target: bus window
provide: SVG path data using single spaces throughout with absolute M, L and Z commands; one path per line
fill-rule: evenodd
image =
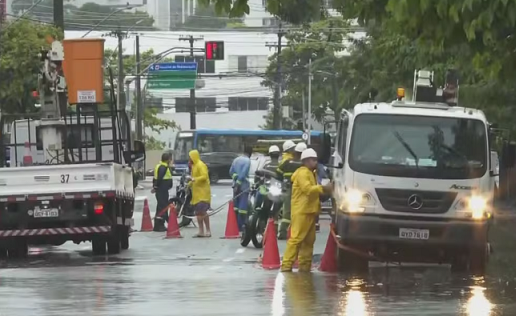
M 212 152 L 230 152 L 239 153 L 243 152 L 244 146 L 244 137 L 235 135 L 198 135 L 197 146 L 200 152 L 205 152 L 203 153 Z
M 188 156 L 189 152 L 193 149 L 193 133 L 187 133 L 189 134 L 183 133 L 179 133 L 176 140 L 174 148 L 174 160 L 177 161 L 186 161 L 190 158 Z

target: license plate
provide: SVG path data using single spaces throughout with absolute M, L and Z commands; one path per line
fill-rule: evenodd
M 43 218 L 54 217 L 58 217 L 59 215 L 59 213 L 57 209 L 47 209 L 41 210 L 35 210 L 34 213 L 34 218 Z
M 406 239 L 429 240 L 429 230 L 421 229 L 416 229 L 400 228 L 399 231 L 399 238 Z

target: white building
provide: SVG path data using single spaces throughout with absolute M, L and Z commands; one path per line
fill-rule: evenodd
M 182 48 L 168 57 L 189 55 L 188 42 L 178 40 L 183 35 L 204 36 L 204 40 L 196 41 L 195 48 L 204 48 L 204 41 L 212 41 L 217 40 L 225 42 L 225 60 L 215 62 L 215 71 L 211 74 L 201 74 L 201 78 L 205 76 L 211 76 L 203 79 L 205 84 L 203 88 L 196 91 L 196 98 L 203 101 L 207 106 L 206 112 L 197 114 L 197 128 L 240 128 L 257 129 L 265 123 L 264 117 L 272 104 L 272 91 L 261 85 L 263 74 L 268 64 L 268 57 L 275 52 L 265 46 L 266 42 L 274 42 L 276 35 L 270 34 L 242 32 L 202 33 L 192 33 L 186 34 L 174 32 L 144 32 L 139 34 L 141 52 L 152 48 L 156 54 L 174 47 Z M 175 121 L 184 130 L 189 128 L 189 113 L 176 111 L 176 104 L 186 101 L 189 97 L 189 90 L 156 90 L 151 92 L 155 97 L 163 98 L 163 106 L 168 109 L 158 117 Z M 123 41 L 124 49 L 124 54 L 134 54 L 135 40 L 134 35 Z M 167 143 L 172 143 L 176 132 L 168 131 L 154 136 Z M 80 38 L 85 32 L 73 31 L 65 31 L 65 38 Z M 117 38 L 106 37 L 105 48 L 116 48 Z M 88 37 L 100 37 L 104 32 L 91 32 Z M 145 85 L 144 79 L 141 85 Z

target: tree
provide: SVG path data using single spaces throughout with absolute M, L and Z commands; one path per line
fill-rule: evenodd
M 157 133 L 167 129 L 175 129 L 177 127 L 174 121 L 164 120 L 157 117 L 158 111 L 160 109 L 149 107 L 145 107 L 143 116 L 144 128 L 148 128 Z M 150 49 L 141 53 L 140 60 L 140 68 L 142 72 L 149 67 L 152 63 L 156 61 L 156 55 L 152 49 Z M 132 76 L 137 75 L 136 70 L 136 60 L 134 55 L 124 55 L 124 73 L 127 76 Z M 105 51 L 105 55 L 108 60 L 109 68 L 111 68 L 114 77 L 117 78 L 118 74 L 118 63 L 115 57 L 117 55 L 115 51 L 107 49 Z M 154 149 L 162 149 L 166 145 L 150 136 L 146 135 L 146 143 L 152 145 Z M 149 91 L 145 90 L 144 100 L 150 99 L 150 95 Z M 172 58 L 163 58 L 160 62 L 173 62 Z M 132 110 L 133 114 L 136 110 L 135 103 L 133 103 Z M 142 77 L 145 78 L 145 77 L 142 73 Z
M 324 8 L 324 0 L 267 0 L 266 8 L 268 12 L 286 22 L 294 24 L 304 24 L 319 20 L 326 15 L 326 11 Z M 240 17 L 250 12 L 250 8 L 248 0 L 200 0 L 200 3 L 204 5 L 208 5 L 212 4 L 218 14 L 226 14 L 230 17 Z
M 313 114 L 317 119 L 321 120 L 327 109 L 332 109 L 337 116 L 344 104 L 333 102 L 333 85 L 342 86 L 344 77 L 335 70 L 341 59 L 336 55 L 345 49 L 344 43 L 347 38 L 346 30 L 349 24 L 344 20 L 339 18 L 330 18 L 304 27 L 300 30 L 291 32 L 286 35 L 288 46 L 282 50 L 281 55 L 282 80 L 287 93 L 282 100 L 282 105 L 292 105 L 294 112 L 294 121 L 301 119 L 302 94 L 307 95 L 308 81 L 308 67 L 310 59 L 312 60 L 312 72 L 314 77 L 312 81 L 312 106 Z M 276 78 L 277 53 L 270 58 L 270 63 L 266 71 L 263 85 L 273 89 L 277 86 Z M 291 128 L 297 124 L 284 120 L 283 124 L 284 128 Z
M 50 48 L 45 39 L 48 35 L 58 39 L 59 31 L 55 27 L 45 24 L 39 24 L 24 20 L 9 23 L 0 29 L 0 75 L 0 99 L 1 111 L 5 113 L 20 113 L 33 112 L 37 109 L 34 106 L 36 102 L 32 95 L 32 91 L 37 90 L 37 77 L 41 66 L 41 62 L 38 55 L 43 47 Z
M 241 18 L 230 18 L 222 16 L 217 14 L 213 5 L 200 5 L 196 7 L 194 15 L 188 17 L 182 27 L 195 28 L 220 29 L 226 28 L 230 24 L 243 23 Z
M 114 13 L 114 9 L 108 6 L 104 6 L 91 2 L 86 3 L 77 10 L 71 10 L 69 15 L 65 19 L 65 25 L 67 29 L 84 30 L 90 29 L 95 25 L 99 24 L 98 28 L 111 29 L 121 28 L 123 31 L 136 26 L 144 27 L 148 30 L 150 30 L 154 23 L 154 19 L 145 12 L 136 10 L 134 13 L 121 11 Z M 103 21 L 109 14 L 114 14 L 112 16 Z

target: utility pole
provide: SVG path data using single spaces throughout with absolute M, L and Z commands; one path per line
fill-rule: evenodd
M 190 112 L 190 129 L 195 131 L 196 127 L 196 102 L 195 87 L 192 89 L 190 89 L 190 102 L 189 106 Z M 190 45 L 190 55 L 195 63 L 194 54 L 194 42 L 203 39 L 202 37 L 196 38 L 191 35 L 187 36 L 189 37 L 180 37 L 179 40 L 182 41 L 188 41 Z
M 281 129 L 282 124 L 281 105 L 281 93 L 283 86 L 281 70 L 282 71 L 281 51 L 282 47 L 282 37 L 286 34 L 283 29 L 281 20 L 279 19 L 277 36 L 278 38 L 277 43 L 266 43 L 266 46 L 270 48 L 274 47 L 277 51 L 277 62 L 275 83 L 274 98 L 273 105 L 274 103 L 273 112 L 273 129 Z
M 141 70 L 140 63 L 140 50 L 139 35 L 136 35 L 135 43 L 136 67 L 136 77 L 135 81 L 136 99 L 136 129 L 135 127 L 136 135 L 136 140 L 143 140 L 143 130 L 144 126 L 143 117 L 144 110 L 142 105 L 141 84 L 141 78 L 140 74 Z
M 310 57 L 309 61 L 308 70 L 309 70 L 308 75 L 308 115 L 307 122 L 308 128 L 307 132 L 308 136 L 308 145 L 312 144 L 311 143 L 311 130 L 312 126 L 311 122 L 312 116 L 312 111 L 311 107 L 312 99 L 312 60 Z
M 64 4 L 64 0 L 53 0 L 53 16 L 54 24 L 62 33 L 63 36 L 64 34 Z

